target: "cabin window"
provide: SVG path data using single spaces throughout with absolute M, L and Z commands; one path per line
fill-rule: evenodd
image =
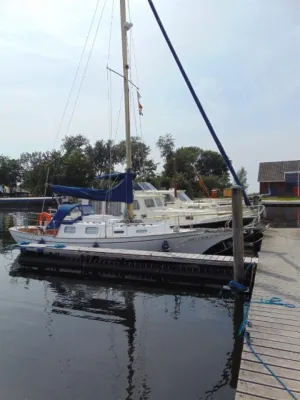
M 138 229 L 137 228 L 136 233 L 147 233 L 147 229 Z
M 124 234 L 124 230 L 114 230 L 114 233 L 117 234 Z
M 164 197 L 165 195 L 165 201 L 168 203 L 174 203 L 175 201 L 175 200 L 173 196 L 169 194 L 165 194 Z
M 87 234 L 91 234 L 95 235 L 99 233 L 99 228 L 97 227 L 88 227 L 85 229 L 85 233 Z
M 95 211 L 93 206 L 91 205 L 84 205 L 80 206 L 82 207 L 82 214 L 86 216 L 95 214 Z
M 76 231 L 76 227 L 74 226 L 65 226 L 64 231 L 65 233 L 69 233 L 74 234 Z
M 185 219 L 188 220 L 192 220 L 195 218 L 192 216 L 186 216 Z
M 153 198 L 149 198 L 151 199 L 145 199 L 145 204 L 147 208 L 150 208 L 155 207 L 155 203 Z
M 160 198 L 155 198 L 155 200 L 157 207 L 163 207 L 164 205 L 164 203 L 162 199 Z
M 181 192 L 179 194 L 178 192 L 178 197 L 181 201 L 188 202 L 192 202 L 192 200 L 185 194 L 187 193 Z
M 122 213 L 122 203 L 118 202 L 111 202 L 107 201 L 106 204 L 106 214 L 116 216 L 120 216 Z
M 133 210 L 140 210 L 140 205 L 138 201 L 136 200 L 134 200 L 133 203 Z

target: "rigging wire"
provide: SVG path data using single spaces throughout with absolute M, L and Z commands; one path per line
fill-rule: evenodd
M 131 87 L 130 87 L 133 112 L 134 121 L 136 133 L 136 137 L 141 139 L 141 143 L 137 143 L 138 157 L 140 171 L 143 172 L 145 178 L 145 172 L 144 155 L 143 146 L 142 125 L 141 116 L 139 112 L 139 124 L 140 132 L 138 132 L 138 128 L 136 114 L 136 109 L 135 104 L 139 104 L 138 93 L 136 90 L 136 101 Z M 135 53 L 133 32 L 134 31 L 130 30 L 130 40 L 129 53 L 130 67 L 134 63 L 137 83 L 139 89 L 139 82 L 137 68 L 136 58 Z M 130 1 L 128 0 L 128 10 L 129 22 L 132 22 L 131 15 L 130 5 Z M 131 83 L 133 80 L 132 76 L 133 72 L 131 67 L 129 71 Z M 132 61 L 133 58 L 133 63 Z
M 70 128 L 70 127 L 75 111 L 79 97 L 82 87 L 85 77 L 89 64 L 93 50 L 98 33 L 99 29 L 102 19 L 107 0 L 105 0 L 103 5 L 98 23 L 96 29 L 91 47 L 88 57 L 80 83 L 80 85 L 78 89 L 77 94 L 68 125 L 66 133 L 67 136 Z
M 107 67 L 107 72 L 108 94 L 108 114 L 109 136 L 109 172 L 111 175 L 112 171 L 112 128 L 113 124 L 112 119 L 112 87 L 111 72 L 108 68 L 110 58 L 111 46 L 112 30 L 114 14 L 114 0 L 113 0 L 112 5 L 110 23 L 110 28 L 108 46 Z M 109 187 L 112 187 L 112 182 L 109 181 Z
M 85 53 L 88 41 L 90 37 L 91 32 L 99 6 L 100 0 L 97 0 L 96 4 L 90 25 L 88 31 L 82 51 L 80 57 L 76 70 L 71 86 L 67 99 L 62 115 L 60 121 L 56 135 L 53 143 L 52 152 L 54 151 L 56 144 L 58 138 L 61 131 L 62 125 L 65 118 L 66 114 L 71 98 L 79 72 L 83 59 L 83 57 Z M 49 180 L 50 166 L 48 166 L 46 174 L 46 178 L 42 208 L 42 212 L 44 211 L 46 192 L 47 194 L 47 189 Z
M 108 87 L 108 115 L 109 135 L 109 142 L 108 140 L 109 148 L 109 174 L 113 173 L 112 172 L 112 151 L 111 153 L 112 144 L 111 139 L 112 141 L 112 86 L 111 75 L 111 71 L 107 71 Z M 113 183 L 109 179 L 108 183 L 108 187 L 111 188 Z
M 123 99 L 124 95 L 123 90 L 120 97 L 119 111 L 118 111 L 116 127 L 114 139 L 114 143 L 116 141 L 118 133 L 119 124 L 121 111 L 122 109 Z
M 138 159 L 140 171 L 143 172 L 144 177 L 145 175 L 145 174 L 144 155 L 142 143 L 143 145 L 142 139 L 140 144 L 138 141 L 137 141 Z M 137 138 L 141 138 L 139 134 L 138 133 L 138 128 L 137 124 L 136 111 L 135 107 L 133 107 L 134 127 L 135 125 L 136 136 Z M 132 103 L 135 103 L 135 99 L 132 91 L 131 93 Z
M 77 67 L 75 74 L 69 93 L 59 125 L 55 139 L 53 145 L 53 147 L 52 152 L 54 149 L 63 123 L 64 117 L 65 119 L 66 112 L 70 102 L 71 97 L 75 84 L 81 65 L 90 35 L 95 19 L 98 9 L 100 1 L 101 0 L 97 0 L 97 1 L 93 15 L 88 31 L 86 38 Z
M 107 66 L 108 66 L 110 59 L 111 40 L 112 34 L 112 30 L 114 14 L 114 0 L 112 2 L 111 16 L 110 25 L 110 31 L 109 38 L 108 49 Z

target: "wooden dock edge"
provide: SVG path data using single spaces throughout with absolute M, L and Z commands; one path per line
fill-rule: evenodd
M 300 229 L 285 229 L 271 229 L 265 233 L 260 254 L 251 301 L 269 300 L 273 297 L 279 297 L 283 303 L 294 305 L 295 309 L 280 305 L 251 303 L 248 318 L 251 324 L 246 329 L 250 338 L 253 349 L 279 379 L 278 381 L 259 360 L 244 339 L 244 341 L 235 400 L 257 400 L 262 399 L 273 400 L 300 399 Z M 286 387 L 281 385 L 281 380 Z

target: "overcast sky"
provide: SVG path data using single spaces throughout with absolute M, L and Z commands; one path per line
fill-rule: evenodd
M 299 159 L 300 137 L 300 0 L 154 0 L 161 18 L 201 101 L 217 133 L 236 169 L 243 165 L 247 169 L 252 191 L 257 188 L 258 165 L 260 161 Z M 0 109 L 1 153 L 14 157 L 25 151 L 52 149 L 96 4 L 96 0 L 1 0 L 0 5 Z M 161 161 L 154 145 L 159 135 L 169 132 L 175 137 L 177 146 L 198 146 L 208 149 L 217 149 L 170 54 L 146 0 L 131 0 L 130 5 L 138 78 L 134 69 L 133 80 L 139 84 L 144 110 L 142 121 L 142 132 L 144 140 L 151 145 L 156 162 Z M 90 62 L 68 134 L 84 134 L 91 140 L 114 138 L 123 139 L 123 113 L 117 136 L 116 124 L 122 90 L 122 79 L 112 75 L 112 133 L 109 127 L 107 66 L 111 15 L 113 0 L 108 0 Z M 115 0 L 109 66 L 121 72 L 120 47 L 119 1 Z M 98 12 L 82 67 L 56 147 L 66 133 L 74 101 L 104 1 L 100 0 Z M 137 131 L 133 123 L 133 135 Z

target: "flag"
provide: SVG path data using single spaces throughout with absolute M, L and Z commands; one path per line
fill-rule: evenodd
M 141 95 L 140 94 L 138 90 L 137 93 L 138 105 L 139 115 L 143 116 L 143 107 L 141 103 L 140 102 Z

